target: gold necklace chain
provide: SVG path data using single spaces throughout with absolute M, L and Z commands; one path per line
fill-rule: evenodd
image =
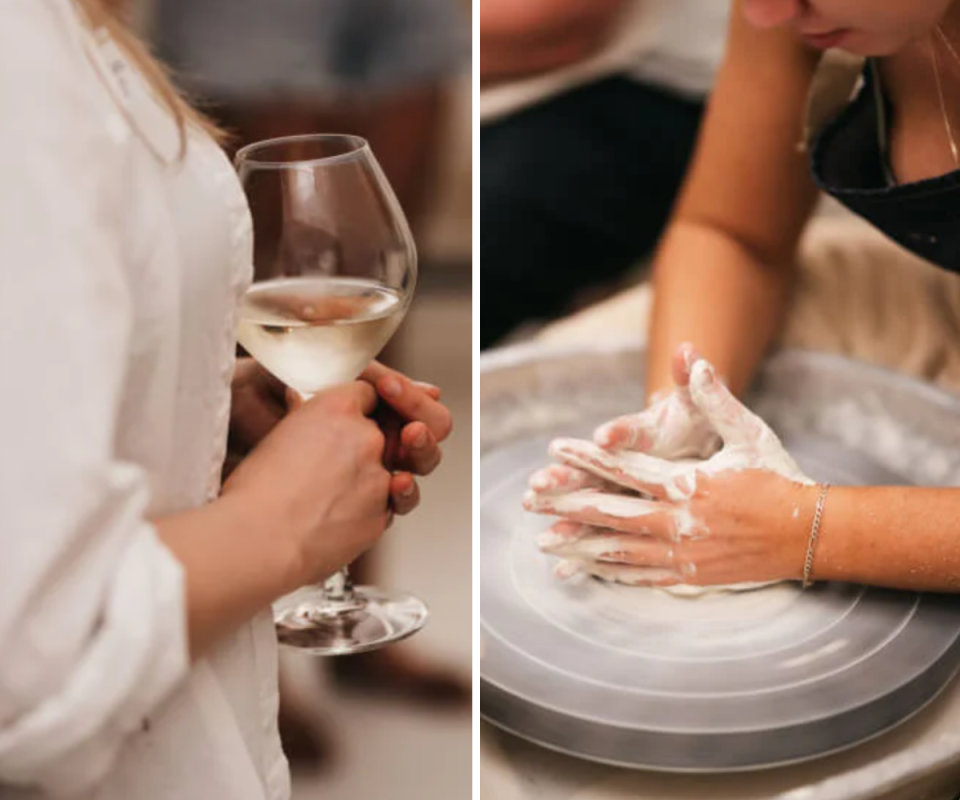
M 941 40 L 956 62 L 960 65 L 960 55 L 953 45 L 949 38 L 944 31 L 941 23 L 937 25 L 935 29 Z
M 940 71 L 940 61 L 934 43 L 931 39 L 928 44 L 933 65 L 936 86 L 941 113 L 954 162 L 955 168 L 960 169 L 960 156 L 947 110 Z M 934 28 L 940 39 L 956 62 L 960 65 L 960 56 L 957 52 L 939 24 Z

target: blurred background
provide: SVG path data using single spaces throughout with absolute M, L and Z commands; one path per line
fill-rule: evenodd
M 696 141 L 704 105 L 723 55 L 729 0 L 545 0 L 523 4 L 511 0 L 482 0 L 479 6 L 480 136 L 481 164 L 480 195 L 483 313 L 481 323 L 482 349 L 529 336 L 545 322 L 567 315 L 646 277 L 645 267 L 670 214 Z
M 411 517 L 398 521 L 380 546 L 353 569 L 357 580 L 408 589 L 426 600 L 432 612 L 428 626 L 408 642 L 372 654 L 335 659 L 283 654 L 281 669 L 281 734 L 294 771 L 294 800 L 346 800 L 408 797 L 442 800 L 469 796 L 471 783 L 470 669 L 471 657 L 471 150 L 470 4 L 460 0 L 180 0 L 131 0 L 135 25 L 191 99 L 231 133 L 230 152 L 252 141 L 300 133 L 350 133 L 367 138 L 411 222 L 418 245 L 420 275 L 413 306 L 381 359 L 413 377 L 439 385 L 455 419 L 455 431 L 444 447 L 444 465 L 422 485 L 422 507 Z

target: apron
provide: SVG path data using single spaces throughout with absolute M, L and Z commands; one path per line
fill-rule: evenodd
M 887 138 L 890 109 L 872 62 L 837 51 L 825 55 L 812 83 L 803 143 L 809 152 L 813 177 L 818 187 L 909 251 L 945 270 L 960 273 L 960 170 L 912 183 L 896 184 L 889 166 Z

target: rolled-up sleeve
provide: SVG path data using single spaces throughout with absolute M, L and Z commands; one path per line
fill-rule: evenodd
M 83 793 L 104 776 L 125 743 L 188 672 L 183 572 L 146 517 L 151 488 L 145 471 L 117 456 L 117 424 L 136 323 L 124 256 L 122 229 L 130 192 L 127 159 L 134 142 L 118 115 L 112 115 L 62 16 L 66 4 L 49 0 L 11 0 L 0 29 L 0 203 L 0 784 L 35 785 L 54 795 Z

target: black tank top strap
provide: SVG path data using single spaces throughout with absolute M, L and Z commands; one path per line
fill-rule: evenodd
M 865 63 L 854 97 L 814 134 L 809 148 L 812 174 L 819 188 L 862 217 L 907 249 L 945 269 L 960 273 L 960 172 L 905 184 L 897 184 L 890 166 L 888 141 L 890 106 L 883 92 L 876 67 Z

